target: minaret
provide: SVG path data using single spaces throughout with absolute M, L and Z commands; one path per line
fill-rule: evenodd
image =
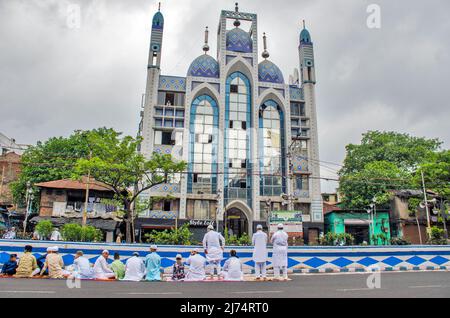
M 159 68 L 161 61 L 161 54 L 163 38 L 164 18 L 161 12 L 160 13 L 161 7 L 161 3 L 159 3 L 158 8 L 158 12 L 154 16 L 152 22 L 152 28 L 151 37 L 150 50 L 148 67 L 154 67 Z
M 308 163 L 311 172 L 310 187 L 311 209 L 311 221 L 321 223 L 323 222 L 323 203 L 321 193 L 320 174 L 318 137 L 317 116 L 315 94 L 315 86 L 316 82 L 315 71 L 314 53 L 312 40 L 309 32 L 306 28 L 305 21 L 303 21 L 303 28 L 300 34 L 299 43 L 299 49 L 300 67 L 302 87 L 304 94 L 306 112 L 306 116 L 309 117 L 310 121 L 309 158 Z
M 141 151 L 145 156 L 150 157 L 153 152 L 153 137 L 154 133 L 152 125 L 152 122 L 154 107 L 157 104 L 158 88 L 160 72 L 161 58 L 161 52 L 163 36 L 164 19 L 161 11 L 161 7 L 159 3 L 158 10 L 153 17 L 150 44 L 149 57 L 147 69 L 147 80 L 145 96 L 144 107 L 142 114 L 141 136 L 143 137 L 143 141 L 141 145 Z

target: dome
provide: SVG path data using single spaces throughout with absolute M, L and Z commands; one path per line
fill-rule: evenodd
M 309 31 L 307 29 L 303 29 L 300 34 L 300 42 L 303 43 L 311 43 L 311 37 Z
M 191 64 L 188 71 L 188 76 L 209 77 L 218 78 L 220 73 L 220 69 L 219 64 L 214 58 L 206 54 L 203 54 L 194 60 Z
M 278 67 L 273 63 L 267 60 L 265 60 L 258 64 L 258 73 L 259 81 L 264 82 L 268 82 L 272 83 L 283 84 L 284 82 L 284 78 L 282 73 Z
M 152 22 L 152 26 L 153 28 L 157 28 L 162 29 L 164 25 L 164 18 L 161 12 L 159 10 L 154 16 Z
M 253 42 L 249 34 L 240 28 L 236 27 L 226 33 L 226 48 L 231 51 L 245 53 L 252 53 Z

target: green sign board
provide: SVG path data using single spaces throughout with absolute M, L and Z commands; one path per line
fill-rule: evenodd
M 301 223 L 302 221 L 302 212 L 300 211 L 272 211 L 270 216 L 269 219 L 269 224 L 288 223 Z

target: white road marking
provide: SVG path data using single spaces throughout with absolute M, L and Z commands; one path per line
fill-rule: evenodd
M 182 295 L 182 293 L 180 292 L 164 292 L 160 293 L 152 292 L 154 293 L 146 292 L 135 292 L 133 293 L 125 293 L 128 295 Z M 122 293 L 116 293 L 119 294 L 124 294 Z
M 57 292 L 53 291 L 19 291 L 15 290 L 11 291 L 4 291 L 3 289 L 0 293 L 14 293 L 18 294 L 20 293 L 24 293 L 29 294 L 27 293 L 40 294 L 54 294 Z
M 421 288 L 443 288 L 443 286 L 441 285 L 430 285 L 426 286 L 409 286 L 408 288 L 416 289 Z
M 359 291 L 365 291 L 374 290 L 376 289 L 364 288 L 357 288 L 353 289 L 337 289 L 336 291 L 340 292 L 344 292 Z
M 279 293 L 283 293 L 283 291 L 243 291 L 241 292 L 229 292 L 232 294 L 262 294 Z

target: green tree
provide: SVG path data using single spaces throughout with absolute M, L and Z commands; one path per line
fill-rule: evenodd
M 384 161 L 375 161 L 367 164 L 360 171 L 340 177 L 339 189 L 343 196 L 342 202 L 346 207 L 351 208 L 366 209 L 373 201 L 374 197 L 377 204 L 383 206 L 389 202 L 389 190 L 408 188 L 411 183 L 409 174 L 402 170 L 392 163 Z
M 44 182 L 70 178 L 74 172 L 74 166 L 79 158 L 87 158 L 89 154 L 89 145 L 86 137 L 91 131 L 75 131 L 70 137 L 53 137 L 44 142 L 39 142 L 25 151 L 21 159 L 22 169 L 18 180 L 11 185 L 12 192 L 16 203 L 23 206 L 25 202 L 27 183 L 35 184 L 40 182 Z M 92 131 L 98 135 L 108 135 L 110 130 L 106 128 L 100 128 Z M 39 202 L 39 193 L 35 188 L 35 195 L 37 198 L 34 203 Z
M 415 174 L 414 179 L 416 185 L 420 188 L 422 184 L 421 171 L 423 171 L 424 175 L 425 182 L 427 189 L 431 190 L 437 193 L 443 197 L 447 200 L 450 200 L 450 150 L 444 150 L 444 151 L 433 153 L 428 154 L 426 161 L 421 164 L 418 170 Z
M 170 182 L 176 173 L 180 173 L 186 169 L 186 162 L 175 162 L 170 155 L 165 155 L 154 153 L 151 159 L 147 159 L 141 154 L 137 152 L 137 148 L 142 139 L 129 136 L 122 137 L 120 133 L 110 129 L 106 135 L 100 135 L 95 131 L 89 132 L 86 137 L 91 154 L 89 158 L 84 158 L 77 160 L 75 168 L 75 176 L 79 177 L 90 174 L 96 180 L 102 182 L 111 187 L 115 193 L 115 199 L 121 202 L 123 206 L 124 218 L 127 227 L 126 236 L 127 242 L 132 242 L 131 230 L 134 223 L 135 215 L 133 206 L 141 193 L 159 184 Z
M 39 221 L 35 227 L 35 231 L 44 239 L 48 239 L 50 236 L 54 228 L 52 222 L 48 220 L 41 220 L 43 221 Z
M 428 158 L 439 150 L 441 143 L 438 139 L 428 139 L 392 132 L 370 131 L 364 134 L 360 145 L 350 144 L 346 146 L 346 156 L 343 167 L 339 172 L 340 181 L 339 186 L 344 207 L 349 208 L 365 208 L 376 198 L 377 203 L 382 205 L 388 202 L 391 190 L 410 188 L 419 188 L 413 178 L 415 173 L 419 167 L 427 162 Z

